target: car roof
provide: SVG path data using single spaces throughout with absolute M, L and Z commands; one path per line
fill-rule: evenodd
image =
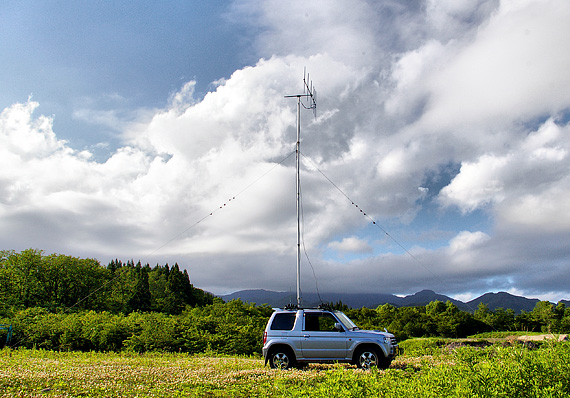
M 300 310 L 304 311 L 321 312 L 338 312 L 336 311 L 331 309 L 317 308 L 273 308 L 274 312 L 296 312 Z

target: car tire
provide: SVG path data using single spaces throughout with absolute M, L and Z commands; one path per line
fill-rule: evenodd
M 380 352 L 377 348 L 371 347 L 365 347 L 357 350 L 354 356 L 354 362 L 358 368 L 367 370 L 373 367 L 381 368 L 382 369 L 387 368 L 386 363 L 386 359 Z
M 280 369 L 284 370 L 289 369 L 295 366 L 295 357 L 293 353 L 290 348 L 284 347 L 279 347 L 274 349 L 270 352 L 269 359 L 269 364 L 271 368 L 276 369 Z

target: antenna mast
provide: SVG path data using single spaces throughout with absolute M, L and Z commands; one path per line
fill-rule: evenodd
M 297 130 L 296 153 L 296 201 L 297 223 L 297 265 L 296 272 L 297 306 L 301 306 L 300 274 L 301 252 L 301 236 L 300 221 L 301 217 L 300 196 L 300 145 L 301 105 L 305 109 L 309 109 L 313 110 L 314 117 L 316 117 L 316 90 L 313 86 L 312 81 L 310 81 L 309 76 L 304 69 L 303 88 L 303 94 L 289 95 L 285 96 L 285 98 L 297 98 Z

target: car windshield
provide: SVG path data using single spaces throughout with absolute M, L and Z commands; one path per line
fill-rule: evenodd
M 347 329 L 352 330 L 359 329 L 354 322 L 347 317 L 344 313 L 339 311 L 334 312 L 337 317 Z

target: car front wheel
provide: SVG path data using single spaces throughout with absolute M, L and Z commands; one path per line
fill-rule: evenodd
M 355 356 L 355 362 L 358 368 L 369 369 L 373 367 L 384 368 L 384 357 L 380 355 L 378 350 L 375 348 L 369 347 L 358 350 Z

